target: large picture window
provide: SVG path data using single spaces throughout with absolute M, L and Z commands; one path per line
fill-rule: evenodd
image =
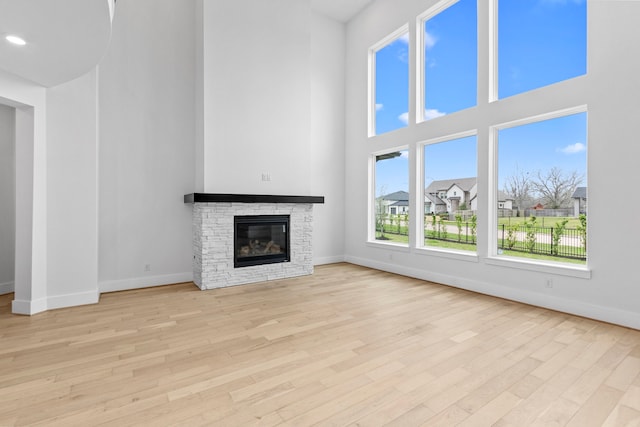
M 369 182 L 373 182 L 368 241 L 406 245 L 420 253 L 469 261 L 485 258 L 487 263 L 585 277 L 587 258 L 587 99 L 583 94 L 584 80 L 575 78 L 587 74 L 587 0 L 441 0 L 415 18 L 414 29 L 407 24 L 369 48 L 369 136 L 371 164 Z M 411 129 L 391 135 L 380 135 L 413 124 Z M 556 83 L 553 94 L 542 88 Z M 415 66 L 416 73 L 409 73 L 409 62 Z M 415 37 L 415 47 L 407 48 Z M 539 93 L 524 94 L 539 88 Z M 415 193 L 410 195 L 409 182 Z
M 497 253 L 501 255 L 532 259 L 557 261 L 585 264 L 587 256 L 587 231 L 586 226 L 587 178 L 586 161 L 587 139 L 587 115 L 585 111 L 573 114 L 560 116 L 501 128 L 498 132 L 498 200 L 503 199 L 505 203 L 498 210 Z

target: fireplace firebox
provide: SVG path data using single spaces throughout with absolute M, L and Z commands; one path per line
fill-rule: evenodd
M 259 215 L 257 216 L 234 216 L 234 267 L 238 268 L 266 264 L 286 262 L 290 262 L 289 237 L 290 215 Z

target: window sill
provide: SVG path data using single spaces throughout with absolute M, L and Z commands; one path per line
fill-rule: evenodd
M 375 240 L 370 240 L 366 242 L 367 246 L 379 248 L 392 249 L 398 251 L 404 252 L 408 252 L 411 250 L 407 244 L 394 242 Z
M 536 262 L 510 257 L 489 257 L 485 259 L 486 264 L 519 269 L 546 273 L 573 277 L 585 279 L 591 279 L 591 270 L 586 266 L 561 265 L 557 263 L 536 261 Z
M 423 247 L 421 248 L 416 248 L 416 253 L 427 256 L 434 256 L 457 260 L 461 261 L 472 262 L 478 262 L 479 260 L 478 255 L 474 252 L 468 252 L 452 250 L 446 250 L 434 248 L 429 248 Z

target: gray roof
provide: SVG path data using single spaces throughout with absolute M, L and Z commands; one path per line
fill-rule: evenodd
M 397 207 L 404 206 L 409 206 L 409 202 L 404 200 L 403 200 L 396 202 L 388 206 L 399 206 Z
M 464 191 L 470 191 L 477 181 L 477 177 L 471 177 L 469 178 L 462 178 L 443 180 L 435 180 L 426 188 L 425 193 L 428 194 L 436 194 L 440 191 L 446 191 L 450 189 L 453 185 L 457 185 Z
M 577 199 L 587 199 L 587 187 L 577 187 L 572 196 L 572 198 Z
M 498 201 L 514 200 L 514 198 L 509 196 L 508 194 L 500 190 L 498 190 Z
M 397 201 L 408 201 L 409 199 L 409 193 L 405 191 L 396 191 L 396 192 L 385 195 L 380 197 L 382 200 Z
M 436 205 L 445 205 L 445 202 L 443 201 L 438 197 L 434 195 L 426 193 L 428 194 L 425 195 L 427 199 Z

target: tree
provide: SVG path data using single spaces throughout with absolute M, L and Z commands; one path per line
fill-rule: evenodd
M 527 204 L 531 204 L 532 198 L 533 185 L 532 180 L 528 172 L 523 172 L 516 168 L 516 173 L 506 179 L 504 191 L 511 197 L 512 197 L 519 212 L 526 208 Z
M 583 180 L 583 176 L 574 171 L 565 173 L 563 170 L 557 167 L 554 167 L 545 173 L 538 171 L 536 180 L 532 182 L 532 186 L 535 192 L 539 193 L 542 202 L 546 208 L 554 209 L 571 207 L 571 198 L 576 188 Z

